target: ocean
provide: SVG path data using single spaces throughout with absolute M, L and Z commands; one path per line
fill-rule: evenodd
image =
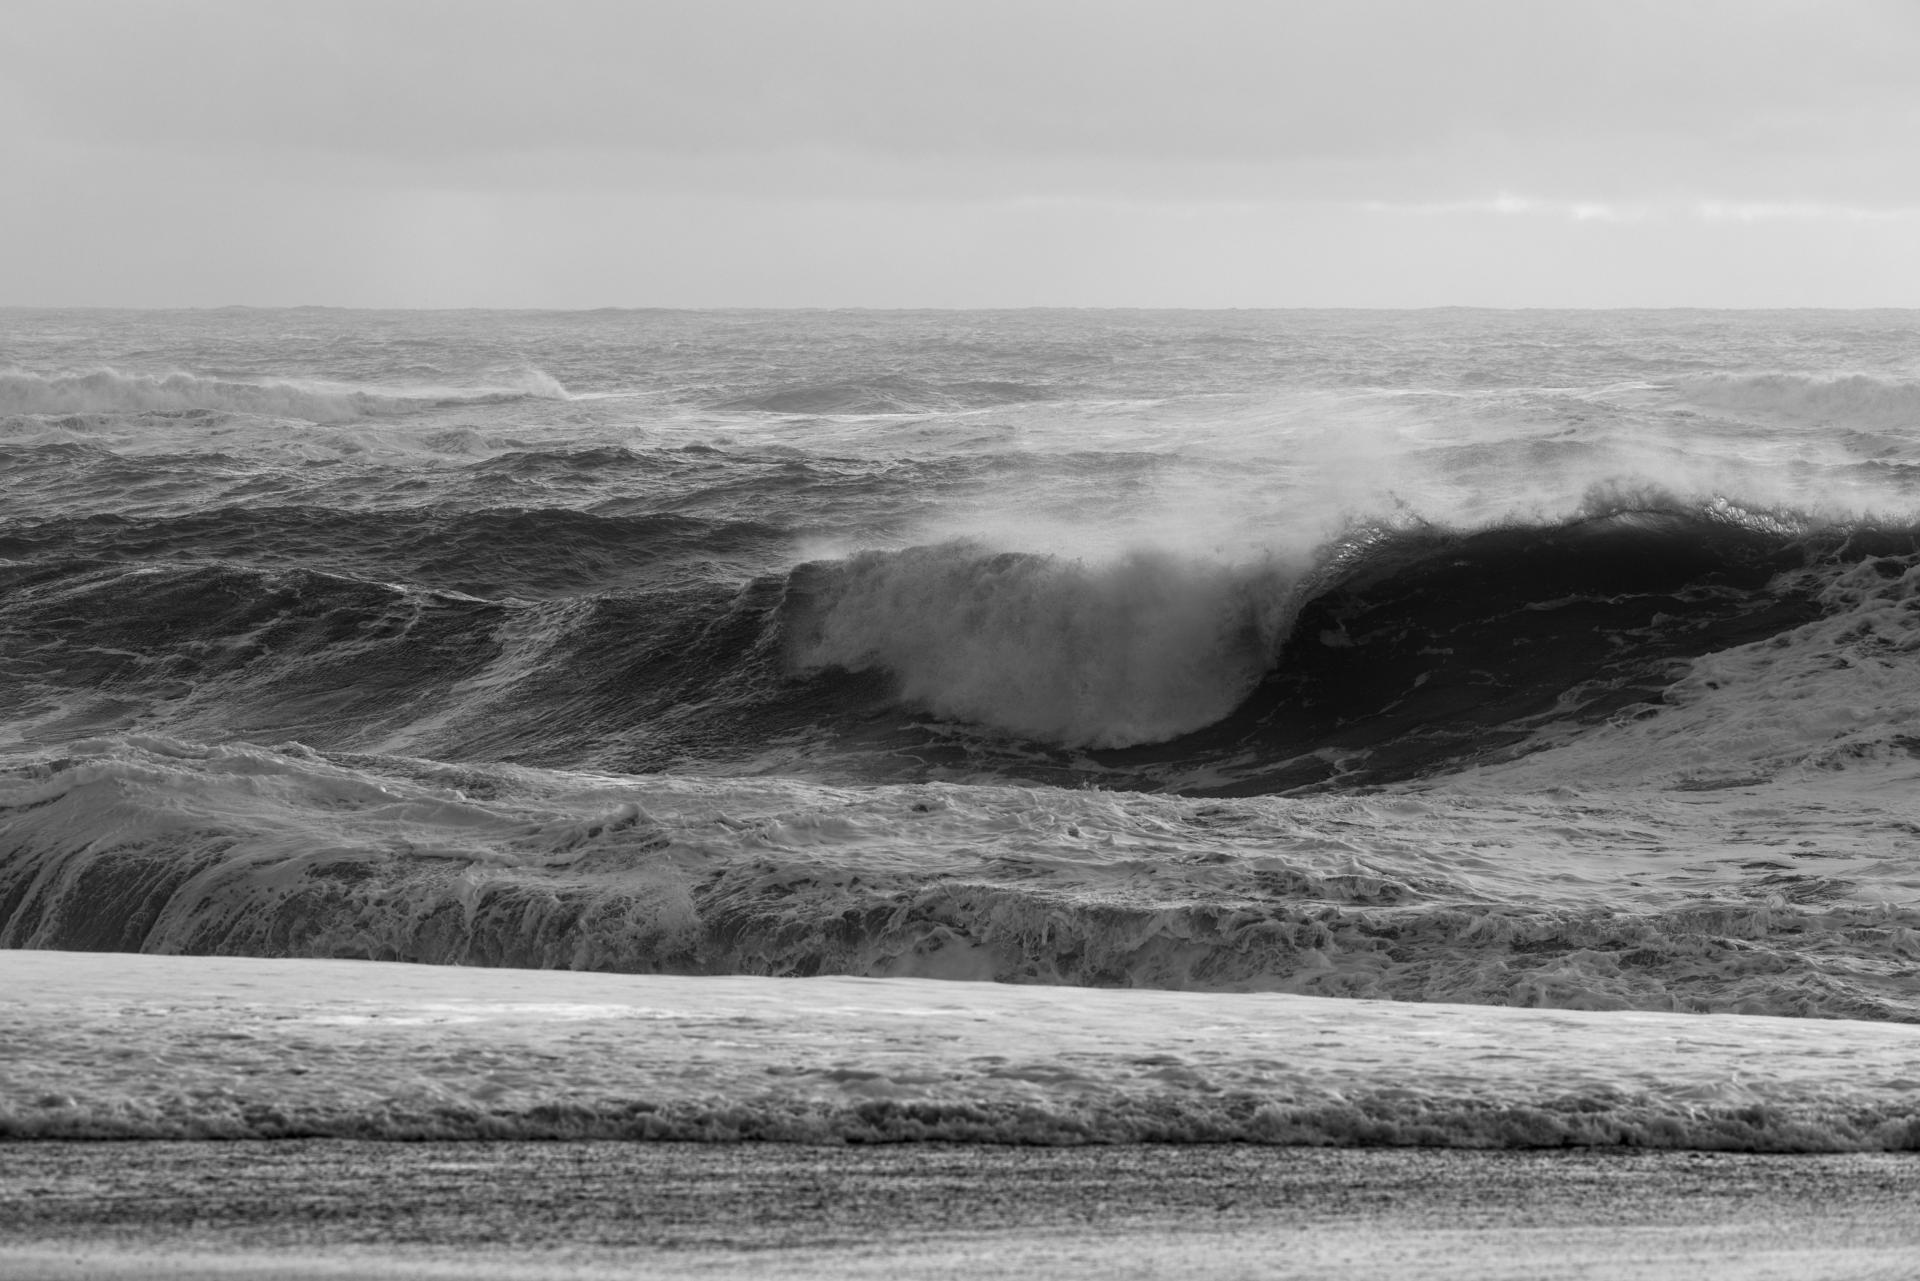
M 539 1076 L 402 1109 L 319 1078 L 177 1089 L 162 1107 L 124 1074 L 47 1087 L 48 1063 L 98 1062 L 105 1041 L 15 1056 L 5 1135 L 328 1134 L 1252 1141 L 1868 1149 L 1920 1147 L 1920 312 L 362 311 L 302 308 L 160 312 L 0 310 L 0 947 L 329 962 L 239 1021 L 283 1066 L 339 1050 L 293 1003 L 374 999 L 401 961 L 484 986 L 510 969 L 674 977 L 651 988 L 580 975 L 583 1009 L 620 1009 L 629 1047 L 715 1009 L 759 1032 L 676 1044 L 705 1069 L 622 1074 L 618 1044 L 564 1073 L 569 1113 Z M 100 999 L 99 1027 L 157 1054 L 171 1032 L 113 1010 L 173 1008 L 212 1047 L 236 971 L 173 966 Z M 921 1039 L 849 1069 L 817 1031 L 860 1001 Z M 1014 1072 L 1022 1052 L 1071 1024 L 1073 1073 Z M 75 961 L 61 1011 L 112 979 Z M 59 975 L 13 962 L 12 1000 Z M 424 1027 L 455 998 L 409 992 Z M 1312 1023 L 1316 1050 L 1260 1039 Z M 570 1000 L 550 975 L 522 1011 Z M 1607 1081 L 1574 1087 L 1608 1045 Z M 1381 1078 L 1395 1054 L 1427 1076 Z

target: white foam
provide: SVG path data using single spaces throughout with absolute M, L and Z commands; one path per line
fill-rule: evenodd
M 784 980 L 564 974 L 337 962 L 0 951 L 0 1014 L 10 1031 L 0 1068 L 0 1136 L 235 1137 L 299 1134 L 374 1137 L 630 1137 L 823 1141 L 929 1139 L 1056 1143 L 1175 1140 L 1520 1147 L 1583 1144 L 1791 1151 L 1909 1148 L 1920 1144 L 1913 1094 L 1920 1027 L 1893 1025 L 1329 1001 L 1279 995 L 1188 994 L 847 979 Z
M 941 715 L 989 725 L 1035 739 L 1080 746 L 1113 747 L 1163 740 L 1218 720 L 1241 701 L 1268 668 L 1289 617 L 1293 576 L 1278 562 L 1230 566 L 1141 551 L 1100 562 L 996 554 L 974 544 L 952 543 L 896 553 L 866 553 L 833 567 L 796 639 L 792 656 L 801 669 L 882 667 L 898 679 L 902 696 Z
M 18 370 L 0 371 L 0 416 L 62 414 L 224 412 L 337 424 L 390 416 L 447 399 L 488 400 L 508 394 L 566 401 L 567 393 L 557 380 L 533 368 L 507 375 L 499 386 L 476 389 L 433 387 L 365 387 L 311 380 L 220 378 L 184 372 L 150 373 L 103 368 L 81 373 L 45 374 Z
M 243 952 L 637 971 L 936 976 L 1608 1009 L 1688 1010 L 1920 1019 L 1920 881 L 1908 853 L 1920 816 L 1911 800 L 1920 762 L 1904 753 L 1769 786 L 1670 791 L 1671 780 L 1610 784 L 1541 755 L 1450 781 L 1359 796 L 1217 800 L 986 784 L 836 788 L 777 778 L 618 777 L 179 743 L 151 737 L 70 745 L 70 756 L 0 774 L 10 850 L 0 888 L 12 914 L 0 933 L 8 946 Z

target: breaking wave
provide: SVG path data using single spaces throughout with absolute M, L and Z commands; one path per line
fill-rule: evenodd
M 1920 911 L 1860 898 L 1833 877 L 1795 877 L 1767 859 L 1686 891 L 1613 895 L 1543 892 L 1525 901 L 1487 901 L 1470 856 L 1491 815 L 1470 802 L 1319 799 L 1285 808 L 1071 790 L 920 785 L 850 792 L 784 781 L 625 779 L 283 748 L 209 747 L 146 735 L 72 743 L 69 754 L 0 772 L 0 947 L 332 958 L 696 975 L 928 977 L 1055 985 L 1242 991 L 1605 1010 L 1713 1011 L 1920 1021 L 1909 972 L 1920 951 Z M 1560 812 L 1543 802 L 1508 806 L 1503 821 L 1557 842 L 1568 839 Z M 1621 861 L 1616 834 L 1595 830 L 1593 857 Z M 1857 832 L 1880 849 L 1904 834 Z
M 999 551 L 968 541 L 868 552 L 737 577 L 742 567 L 776 563 L 792 532 L 750 522 L 544 510 L 394 514 L 221 508 L 167 520 L 107 516 L 23 523 L 0 534 L 0 633 L 14 659 L 3 679 L 26 741 L 137 728 L 197 737 L 274 734 L 334 750 L 395 749 L 464 759 L 503 752 L 544 767 L 630 770 L 755 758 L 777 743 L 787 769 L 835 759 L 890 779 L 970 773 L 1059 784 L 1252 793 L 1410 778 L 1514 749 L 1552 723 L 1595 723 L 1627 706 L 1660 701 L 1690 660 L 1870 607 L 1826 591 L 1837 575 L 1864 575 L 1868 594 L 1905 588 L 1920 532 L 1903 526 L 1819 527 L 1723 507 L 1619 510 L 1543 526 L 1361 530 L 1314 553 L 1237 563 L 1142 550 L 1104 560 Z
M 1776 633 L 1815 618 L 1824 608 L 1788 574 L 1817 564 L 1914 553 L 1920 532 L 1903 526 L 1814 526 L 1791 514 L 1754 513 L 1724 504 L 1602 511 L 1565 522 L 1477 529 L 1363 529 L 1308 556 L 1238 566 L 1139 553 L 1104 562 L 999 552 L 966 542 L 862 555 L 796 570 L 789 594 L 791 653 L 799 671 L 885 672 L 907 705 L 1061 748 L 1137 749 L 1117 762 L 1237 757 L 1324 771 L 1328 749 L 1401 759 L 1395 771 L 1413 771 L 1517 739 L 1540 717 L 1603 713 L 1660 694 L 1678 661 Z
M 1047 556 L 993 552 L 967 542 L 859 555 L 814 574 L 818 587 L 793 645 L 800 668 L 884 669 L 898 681 L 900 697 L 944 717 L 982 722 L 1035 740 L 1107 748 L 1161 741 L 1211 723 L 1233 710 L 1266 671 L 1285 626 L 1294 578 L 1276 565 L 1227 566 L 1141 551 L 1101 565 Z

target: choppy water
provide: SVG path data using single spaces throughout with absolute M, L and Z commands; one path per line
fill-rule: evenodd
M 0 311 L 0 945 L 341 957 L 691 973 L 919 975 L 1611 1009 L 1725 1011 L 1920 1022 L 1920 315 L 1909 313 L 364 313 L 306 310 L 171 313 Z

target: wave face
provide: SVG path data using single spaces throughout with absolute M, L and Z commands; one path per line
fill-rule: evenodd
M 1372 532 L 1295 571 L 1130 554 L 1102 563 L 948 543 L 818 561 L 734 582 L 716 581 L 715 567 L 775 555 L 787 536 L 764 525 L 676 516 L 602 516 L 562 510 L 344 515 L 287 508 L 263 513 L 227 508 L 172 520 L 51 521 L 1 537 L 0 631 L 16 658 L 4 679 L 17 705 L 13 733 L 30 742 L 133 729 L 215 739 L 238 733 L 341 750 L 405 749 L 458 758 L 501 754 L 551 768 L 655 769 L 694 753 L 718 766 L 765 758 L 769 729 L 788 741 L 787 768 L 826 763 L 894 781 L 980 771 L 1005 778 L 1229 795 L 1399 780 L 1521 751 L 1551 735 L 1663 697 L 1680 662 L 1766 639 L 1783 646 L 1821 644 L 1802 629 L 1836 609 L 1824 586 L 1864 565 L 1901 580 L 1920 554 L 1920 530 L 1901 526 L 1795 532 L 1736 523 L 1723 513 L 1632 510 L 1540 527 Z
M 366 958 L 691 974 L 938 976 L 1036 983 L 1917 1021 L 1911 791 L 1920 774 L 1920 430 L 1908 417 L 1920 334 L 1910 317 L 1086 313 L 400 315 L 302 312 L 0 316 L 0 776 L 0 944 L 27 947 Z
M 1229 757 L 1258 766 L 1299 766 L 1302 756 L 1338 754 L 1350 782 L 1409 773 L 1525 739 L 1529 725 L 1597 716 L 1660 696 L 1677 661 L 1786 632 L 1822 614 L 1813 581 L 1864 559 L 1906 564 L 1920 547 L 1920 529 L 1904 526 L 1798 530 L 1713 508 L 1610 511 L 1546 526 L 1366 531 L 1321 549 L 1318 560 L 1290 573 L 1274 564 L 1234 567 L 1131 555 L 1103 564 L 984 551 L 966 544 L 867 554 L 814 571 L 792 648 L 798 667 L 887 671 L 902 699 L 942 719 L 974 722 L 1056 748 L 1136 748 L 1108 759 L 1135 765 Z M 1267 779 L 1277 791 L 1304 782 L 1283 770 Z

